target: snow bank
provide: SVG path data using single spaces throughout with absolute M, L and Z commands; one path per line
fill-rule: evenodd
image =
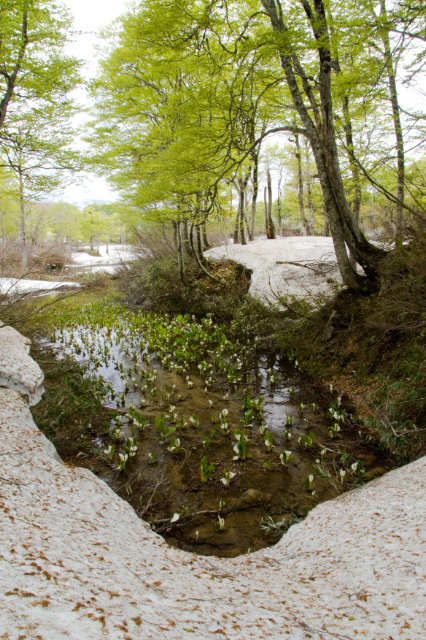
M 223 638 L 229 640 L 359 638 L 370 640 L 423 640 L 426 636 L 426 457 L 390 473 L 356 491 L 315 507 L 303 523 L 293 526 L 275 547 L 234 559 L 206 558 L 171 548 L 136 515 L 132 508 L 87 470 L 64 465 L 34 423 L 26 403 L 17 391 L 0 389 L 0 637 L 10 640 L 30 639 L 57 640 L 63 638 L 78 640 L 179 640 L 190 637 L 200 640 Z M 22 353 L 28 353 L 26 339 L 20 341 Z
M 0 321 L 0 387 L 6 387 L 17 390 L 27 396 L 29 404 L 33 405 L 37 404 L 40 400 L 44 391 L 43 386 L 44 377 L 43 373 L 38 365 L 29 355 L 30 345 L 30 340 L 23 336 L 11 327 L 5 326 Z
M 8 278 L 0 278 L 0 294 L 5 295 L 20 295 L 35 292 L 49 292 L 51 291 L 69 287 L 79 287 L 79 284 L 70 282 L 50 281 L 24 279 Z
M 273 240 L 261 239 L 246 245 L 236 244 L 230 244 L 212 248 L 205 252 L 205 257 L 218 258 L 229 258 L 245 266 L 253 271 L 249 293 L 260 299 L 271 302 L 276 302 L 278 297 L 287 295 L 299 297 L 305 297 L 330 290 L 330 284 L 341 283 L 341 279 L 337 264 L 332 238 L 328 237 L 310 236 L 306 237 L 284 237 Z
M 109 245 L 107 254 L 107 245 L 99 245 L 99 256 L 93 256 L 84 251 L 74 252 L 71 255 L 72 265 L 68 266 L 91 267 L 97 266 L 96 267 L 117 265 L 130 260 L 134 257 L 133 248 L 129 245 Z

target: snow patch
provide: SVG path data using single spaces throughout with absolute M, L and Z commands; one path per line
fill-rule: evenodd
M 37 363 L 29 356 L 30 344 L 30 340 L 23 336 L 10 326 L 5 326 L 0 322 L 0 386 L 19 391 L 28 397 L 28 401 L 31 406 L 37 404 L 40 400 L 44 391 L 43 385 L 44 375 Z
M 0 294 L 5 295 L 18 295 L 35 292 L 48 292 L 62 288 L 73 287 L 79 287 L 79 283 L 67 282 L 23 279 L 9 278 L 0 278 Z
M 204 255 L 209 258 L 227 258 L 238 262 L 253 271 L 249 293 L 265 302 L 276 303 L 279 297 L 286 296 L 307 297 L 320 293 L 327 293 L 330 289 L 330 285 L 342 283 L 337 264 L 332 237 L 308 236 L 306 237 L 281 237 L 274 240 L 268 240 L 262 237 L 246 245 L 236 244 L 229 244 L 207 250 Z

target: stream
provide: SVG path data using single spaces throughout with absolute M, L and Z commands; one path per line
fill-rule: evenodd
M 135 511 L 172 545 L 201 554 L 232 557 L 274 544 L 287 528 L 304 517 L 312 507 L 385 472 L 389 466 L 383 455 L 364 439 L 350 416 L 350 409 L 333 389 L 328 398 L 314 389 L 299 370 L 296 353 L 286 358 L 263 354 L 242 344 L 232 344 L 211 320 L 131 312 L 123 307 L 91 305 L 76 316 L 62 319 L 50 340 L 57 350 L 87 364 L 91 374 L 102 379 L 109 391 L 104 403 L 113 410 L 112 418 L 95 442 L 107 466 L 102 480 L 134 507 Z

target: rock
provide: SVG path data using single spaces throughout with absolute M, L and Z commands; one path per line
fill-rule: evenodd
M 31 406 L 37 404 L 40 400 L 44 391 L 43 385 L 44 377 L 43 373 L 38 365 L 29 355 L 30 347 L 30 340 L 19 333 L 11 327 L 0 324 L 0 386 L 6 387 L 10 389 L 16 390 L 26 395 Z
M 235 507 L 240 509 L 255 504 L 261 504 L 267 502 L 269 502 L 271 498 L 271 494 L 267 494 L 260 491 L 254 488 L 248 488 L 239 498 L 236 503 Z
M 363 476 L 368 481 L 379 477 L 385 474 L 386 473 L 386 469 L 382 467 L 374 467 L 374 468 L 365 473 Z

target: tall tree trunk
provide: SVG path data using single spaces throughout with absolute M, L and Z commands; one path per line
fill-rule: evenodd
M 281 196 L 281 186 L 282 176 L 281 172 L 280 172 L 278 180 L 277 195 L 277 214 L 278 230 L 279 236 L 282 236 L 282 218 L 281 213 L 282 209 Z
M 185 256 L 189 257 L 189 258 L 193 257 L 189 240 L 188 227 L 188 223 L 186 219 L 183 219 L 181 223 L 182 243 Z
M 183 250 L 180 223 L 179 221 L 173 221 L 172 223 L 175 231 L 177 244 L 177 250 L 178 266 L 180 279 L 183 284 L 186 284 L 185 279 L 185 271 L 184 254 Z
M 194 223 L 191 222 L 189 233 L 189 239 L 191 248 L 194 256 L 196 255 L 196 248 L 195 246 L 193 234 L 194 230 Z
M 248 236 L 250 241 L 253 241 L 253 236 L 252 238 L 251 230 L 248 217 L 248 205 L 249 207 L 247 190 L 246 188 L 244 195 L 244 219 Z
M 254 239 L 256 231 L 256 224 L 257 202 L 258 195 L 259 189 L 258 177 L 259 149 L 258 152 L 253 155 L 252 185 L 253 186 L 252 203 L 251 210 L 250 233 L 251 238 Z
M 21 247 L 22 257 L 21 255 L 22 271 L 24 275 L 26 273 L 28 260 L 27 247 L 26 226 L 25 209 L 24 194 L 24 190 L 23 177 L 21 172 L 19 172 L 19 192 L 20 214 L 20 225 Z
M 300 148 L 299 137 L 297 133 L 295 136 L 295 143 L 296 147 L 295 156 L 297 160 L 298 178 L 298 197 L 300 214 L 302 227 L 302 231 L 303 235 L 309 235 L 309 230 L 306 218 L 305 208 L 304 201 L 304 195 L 303 172 L 302 167 L 301 152 Z
M 308 204 L 308 228 L 309 230 L 308 235 L 314 235 L 315 228 L 314 213 L 314 208 L 312 198 L 312 177 L 310 169 L 310 164 L 309 143 L 305 137 L 305 148 L 306 168 L 305 172 L 306 180 L 307 204 Z
M 268 239 L 276 239 L 275 227 L 272 216 L 272 185 L 271 174 L 268 166 L 266 170 L 267 184 L 267 214 L 266 233 Z
M 245 201 L 245 192 L 244 183 L 243 179 L 239 178 L 238 180 L 239 192 L 239 229 L 241 240 L 241 245 L 246 245 L 247 243 L 245 235 L 244 207 Z
M 361 189 L 360 170 L 355 157 L 355 150 L 353 136 L 352 120 L 350 114 L 349 99 L 349 95 L 344 95 L 342 99 L 342 107 L 346 145 L 346 150 L 348 155 L 352 178 L 352 186 L 353 196 L 350 202 L 353 214 L 355 224 L 358 225 L 362 194 Z M 325 4 L 325 10 L 331 34 L 336 44 L 334 22 L 331 10 L 330 4 Z M 334 68 L 337 74 L 341 74 L 339 55 L 337 47 L 333 53 L 334 61 Z
M 210 247 L 210 245 L 208 241 L 206 226 L 206 221 L 204 220 L 201 224 L 202 228 L 203 248 L 205 250 L 209 249 Z
M 324 205 L 323 207 L 323 211 L 324 231 L 324 236 L 327 236 L 327 238 L 330 234 L 330 226 L 328 216 Z
M 345 97 L 342 104 L 343 108 L 345 136 L 351 171 L 353 184 L 352 210 L 355 224 L 358 225 L 362 197 L 360 173 L 359 167 L 356 161 L 354 147 L 352 121 L 351 121 L 349 109 L 349 101 L 348 97 Z
M 385 53 L 385 63 L 388 77 L 393 121 L 396 139 L 397 157 L 397 199 L 396 210 L 397 232 L 397 238 L 400 238 L 403 225 L 403 220 L 405 189 L 405 163 L 404 144 L 397 90 L 396 79 L 396 69 L 394 65 L 389 36 L 389 28 L 387 24 L 387 17 L 386 4 L 385 0 L 380 0 L 380 5 L 381 9 L 380 16 L 384 24 L 382 32 L 382 37 Z
M 233 240 L 234 244 L 238 244 L 239 240 L 240 220 L 239 222 L 240 214 L 240 208 L 238 203 L 237 211 L 234 224 L 234 229 Z
M 340 169 L 334 124 L 333 104 L 331 90 L 331 75 L 333 67 L 330 51 L 330 41 L 323 0 L 314 0 L 314 9 L 307 0 L 300 0 L 311 26 L 315 38 L 318 44 L 318 66 L 317 83 L 319 91 L 319 103 L 310 80 L 305 72 L 295 51 L 288 48 L 288 37 L 278 41 L 280 61 L 285 74 L 286 80 L 293 102 L 303 126 L 303 132 L 309 139 L 315 161 L 335 247 L 340 271 L 344 282 L 350 289 L 356 290 L 362 287 L 370 288 L 377 286 L 379 279 L 378 273 L 380 264 L 386 252 L 368 242 L 353 219 L 352 211 L 347 200 Z M 283 15 L 276 0 L 260 0 L 269 16 L 273 30 L 285 34 L 287 30 Z M 350 263 L 346 247 L 347 245 L 366 274 L 366 279 L 357 273 Z M 306 106 L 305 99 L 309 100 L 310 108 Z
M 203 254 L 202 237 L 201 233 L 200 224 L 197 224 L 196 227 L 197 250 L 197 251 L 201 264 L 205 264 L 206 261 Z
M 173 235 L 173 243 L 176 250 L 177 250 L 178 246 L 178 240 L 177 227 L 177 223 L 174 221 L 172 221 Z M 166 240 L 166 238 L 164 230 L 164 224 L 163 226 L 163 236 Z

